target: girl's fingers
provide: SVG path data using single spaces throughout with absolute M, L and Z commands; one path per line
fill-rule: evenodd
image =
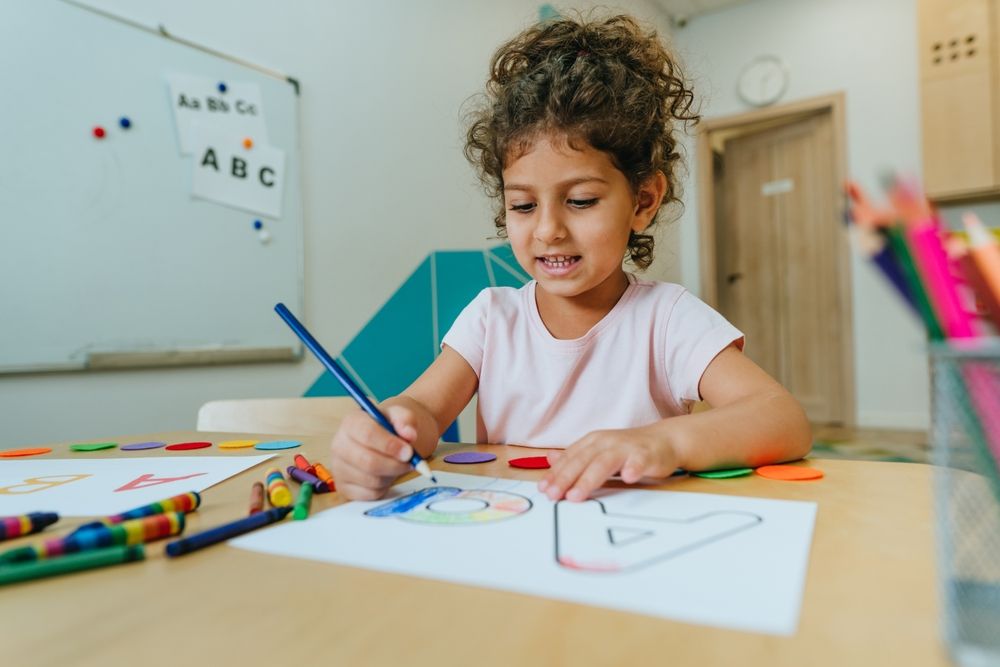
M 384 494 L 384 489 L 375 489 L 338 480 L 337 491 L 341 493 L 350 500 L 370 501 L 379 499 Z
M 338 450 L 339 457 L 344 464 L 352 468 L 359 473 L 366 475 L 366 479 L 370 478 L 397 477 L 409 471 L 409 465 L 400 460 L 386 455 L 377 450 L 368 448 L 364 444 L 355 442 Z
M 539 488 L 552 500 L 557 500 L 563 497 L 566 491 L 571 487 L 597 454 L 597 448 L 593 446 L 586 446 L 573 450 L 567 450 L 545 478 Z
M 628 457 L 622 467 L 621 474 L 622 481 L 628 484 L 633 484 L 637 482 L 645 475 L 649 464 L 648 457 L 644 451 L 640 450 L 634 450 Z
M 341 428 L 346 431 L 347 437 L 356 442 L 385 456 L 401 461 L 408 461 L 412 456 L 412 447 L 400 437 L 391 433 L 366 414 L 356 414 L 345 418 L 345 422 Z M 415 437 L 415 429 L 411 428 L 413 437 Z
M 579 476 L 573 485 L 566 493 L 566 500 L 577 502 L 587 499 L 593 491 L 601 487 L 621 466 L 621 456 L 611 451 L 605 451 L 594 458 L 586 468 Z

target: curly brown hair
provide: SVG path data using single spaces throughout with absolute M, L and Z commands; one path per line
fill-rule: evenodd
M 696 122 L 700 117 L 694 107 L 694 95 L 682 76 L 677 63 L 653 29 L 646 28 L 628 15 L 618 15 L 596 20 L 560 18 L 535 24 L 498 48 L 491 61 L 490 74 L 482 104 L 471 111 L 464 153 L 475 168 L 489 196 L 500 203 L 494 219 L 500 238 L 506 236 L 506 217 L 503 202 L 503 170 L 506 163 L 526 153 L 540 134 L 564 134 L 572 147 L 580 148 L 580 141 L 608 154 L 617 168 L 626 176 L 634 192 L 648 178 L 661 170 L 668 180 L 663 202 L 668 205 L 680 202 L 675 173 L 681 160 L 674 126 Z M 631 232 L 627 253 L 633 263 L 643 269 L 651 264 L 654 240 L 650 234 Z

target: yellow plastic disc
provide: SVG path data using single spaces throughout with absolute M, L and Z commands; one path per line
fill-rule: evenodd
M 237 449 L 254 447 L 259 441 L 253 440 L 232 440 L 230 441 L 225 441 L 218 444 L 218 447 L 222 449 Z

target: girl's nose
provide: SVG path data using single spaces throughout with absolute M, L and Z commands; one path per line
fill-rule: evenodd
M 540 242 L 548 244 L 561 240 L 566 237 L 566 229 L 558 213 L 550 207 L 540 207 L 538 218 L 534 230 L 534 238 Z

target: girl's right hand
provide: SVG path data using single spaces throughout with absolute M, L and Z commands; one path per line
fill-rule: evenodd
M 413 454 L 411 443 L 417 439 L 416 414 L 406 406 L 391 405 L 383 412 L 396 430 L 400 437 L 392 434 L 361 410 L 355 411 L 344 417 L 331 445 L 332 452 L 331 471 L 336 483 L 337 490 L 352 500 L 374 500 L 382 497 L 397 477 L 410 471 L 409 462 Z

